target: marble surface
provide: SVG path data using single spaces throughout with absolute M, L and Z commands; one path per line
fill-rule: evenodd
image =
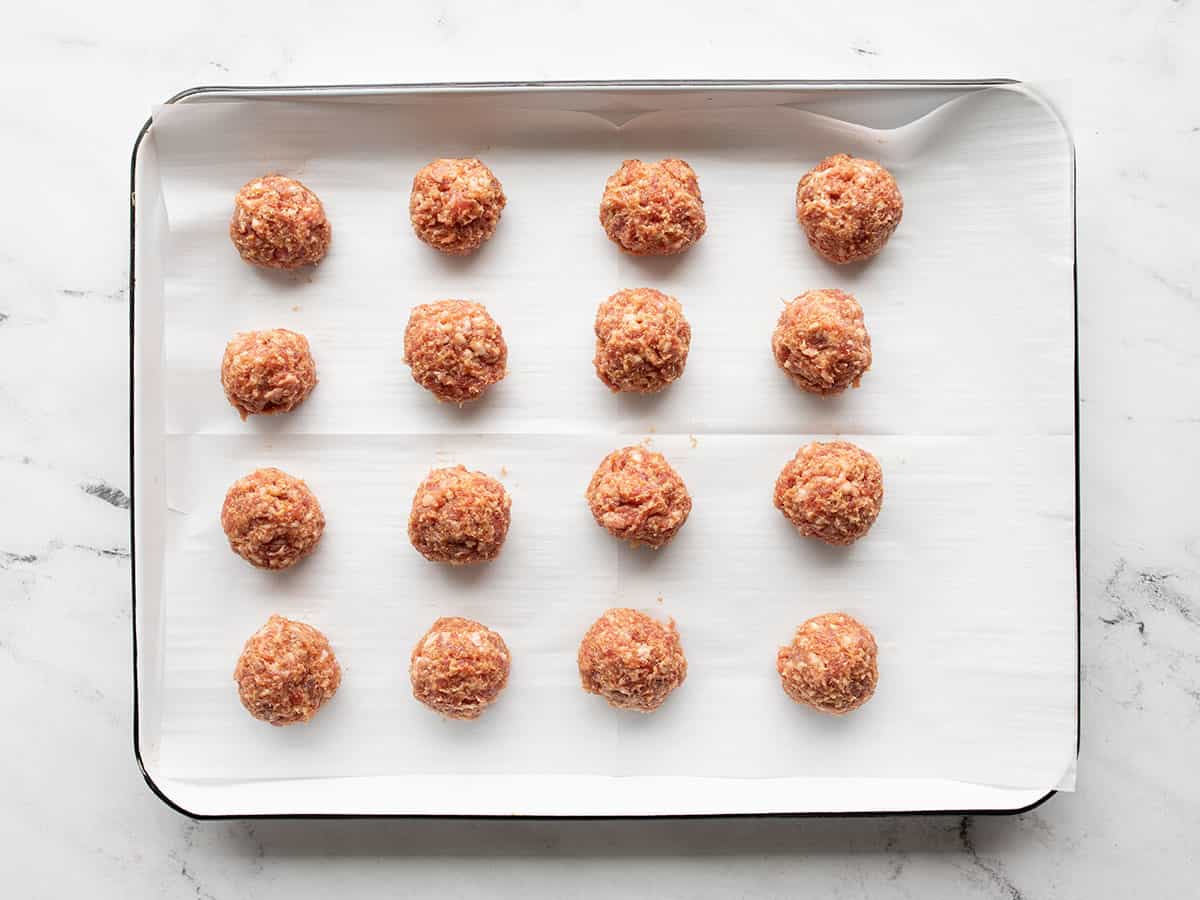
M 1025 0 L 983 6 L 936 0 L 915 13 L 883 1 L 836 5 L 661 3 L 635 10 L 560 1 L 482 13 L 460 2 L 356 10 L 304 3 L 248 5 L 221 1 L 175 13 L 166 5 L 31 3 L 8 17 L 0 41 L 7 214 L 0 219 L 0 577 L 0 865 L 8 895 L 239 898 L 423 892 L 565 897 L 638 890 L 663 896 L 1000 897 L 1183 896 L 1193 891 L 1200 823 L 1200 527 L 1189 506 L 1200 486 L 1194 451 L 1200 420 L 1197 354 L 1200 113 L 1193 99 L 1200 68 L 1200 10 L 1187 0 L 1099 0 L 1088 5 Z M 126 374 L 127 161 L 133 136 L 153 103 L 196 83 L 292 83 L 608 77 L 908 77 L 1013 75 L 1046 84 L 1067 112 L 1078 146 L 1083 568 L 1083 742 L 1077 791 L 1017 817 L 599 823 L 311 822 L 193 823 L 168 810 L 146 789 L 134 764 L 131 741 Z

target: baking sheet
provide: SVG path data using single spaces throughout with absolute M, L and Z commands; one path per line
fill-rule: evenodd
M 159 768 L 173 778 L 225 781 L 411 773 L 460 773 L 949 778 L 982 784 L 1050 788 L 1070 769 L 1075 749 L 1074 468 L 1069 152 L 1057 121 L 1019 91 L 973 93 L 904 128 L 883 133 L 794 109 L 718 108 L 622 116 L 512 108 L 463 117 L 373 104 L 227 103 L 162 107 L 154 116 L 168 226 L 164 315 L 167 504 Z M 906 219 L 885 253 L 864 267 L 832 268 L 811 254 L 792 218 L 797 176 L 834 149 L 878 158 L 895 172 L 906 197 Z M 886 507 L 870 538 L 845 552 L 798 540 L 769 502 L 775 474 L 800 443 L 836 431 L 877 453 L 885 469 Z M 655 717 L 620 714 L 578 690 L 573 658 L 579 636 L 604 607 L 627 604 L 677 618 L 691 665 L 688 682 Z M 337 697 L 307 728 L 273 730 L 251 720 L 238 705 L 230 673 L 243 639 L 274 611 L 311 621 L 329 633 L 347 674 Z M 512 374 L 481 404 L 461 410 L 436 405 L 400 365 L 401 337 L 410 306 L 449 295 L 483 300 L 506 330 Z M 683 258 L 643 261 L 619 255 L 595 222 L 600 190 L 621 157 L 686 156 L 700 174 L 710 233 Z M 686 377 L 658 398 L 612 397 L 590 370 L 594 306 L 615 289 L 646 284 L 679 296 L 694 330 Z M 514 497 L 514 525 L 501 560 L 483 570 L 449 571 L 424 561 L 408 546 L 404 528 L 412 491 L 428 467 L 457 461 L 502 477 Z M 820 285 L 847 288 L 863 301 L 876 359 L 862 389 L 830 403 L 798 394 L 774 367 L 768 338 L 783 299 Z M 878 696 L 856 715 L 833 721 L 793 706 L 778 688 L 773 652 L 800 620 L 826 609 L 846 609 L 871 625 L 882 645 Z M 596 463 L 610 448 L 646 438 L 669 456 L 690 486 L 696 509 L 675 543 L 657 556 L 620 548 L 592 523 L 581 494 Z M 216 517 L 225 487 L 246 470 L 271 463 L 308 479 L 330 522 L 320 553 L 288 573 L 258 573 L 226 550 Z M 468 614 L 502 631 L 514 653 L 513 676 L 501 702 L 477 723 L 443 722 L 407 696 L 407 653 L 435 616 Z M 267 169 L 300 177 L 322 196 L 334 228 L 333 251 L 314 273 L 266 274 L 240 262 L 225 233 L 233 191 Z M 475 258 L 446 260 L 412 238 L 405 213 L 410 174 L 435 155 L 481 155 L 503 181 L 509 200 L 498 235 Z M 235 330 L 280 326 L 307 333 L 322 383 L 297 414 L 243 424 L 222 398 L 216 373 L 224 343 Z

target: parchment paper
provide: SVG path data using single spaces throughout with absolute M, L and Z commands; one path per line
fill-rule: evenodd
M 626 122 L 578 112 L 504 108 L 465 117 L 374 103 L 219 103 L 164 106 L 154 114 L 171 240 L 166 250 L 167 522 L 161 769 L 175 778 L 234 780 L 401 773 L 531 773 L 935 777 L 1014 787 L 1053 787 L 1072 766 L 1075 733 L 1074 400 L 1069 150 L 1056 119 L 1022 92 L 996 89 L 957 100 L 904 128 L 882 132 L 793 109 L 718 108 L 642 114 Z M 903 223 L 884 253 L 864 266 L 831 267 L 810 251 L 794 218 L 794 184 L 822 156 L 839 150 L 878 159 L 895 173 L 907 201 Z M 868 538 L 847 550 L 801 541 L 770 503 L 775 475 L 800 444 L 837 433 L 880 457 L 887 489 L 883 513 Z M 614 604 L 676 617 L 690 664 L 688 681 L 654 717 L 616 711 L 579 689 L 574 652 L 590 621 Z M 329 634 L 345 671 L 341 691 L 310 725 L 276 730 L 252 720 L 239 706 L 231 673 L 242 643 L 273 611 L 311 622 Z M 475 407 L 441 406 L 416 385 L 401 362 L 403 330 L 412 305 L 446 297 L 476 298 L 491 309 L 509 341 L 511 375 Z M 603 182 L 623 158 L 686 157 L 699 174 L 710 230 L 685 256 L 637 261 L 610 245 L 596 219 Z M 591 370 L 595 306 L 617 288 L 653 285 L 680 298 L 694 333 L 685 377 L 651 399 L 610 395 Z M 430 467 L 460 462 L 500 477 L 513 496 L 513 530 L 498 562 L 454 571 L 425 561 L 407 544 L 406 518 L 416 484 Z M 830 402 L 799 393 L 775 367 L 768 341 L 783 301 L 811 287 L 848 289 L 863 302 L 875 360 L 860 389 Z M 779 688 L 773 655 L 805 617 L 840 608 L 870 624 L 881 644 L 877 696 L 855 715 L 833 720 L 793 705 Z M 645 440 L 668 455 L 693 493 L 694 513 L 673 544 L 658 554 L 621 547 L 593 523 L 582 495 L 594 466 L 611 448 Z M 439 614 L 473 616 L 503 633 L 514 655 L 511 682 L 496 706 L 475 723 L 446 722 L 411 699 L 406 672 L 412 645 Z M 228 551 L 217 516 L 228 483 L 263 464 L 304 477 L 322 502 L 329 526 L 317 554 L 287 573 L 258 572 Z M 332 251 L 314 272 L 268 273 L 242 263 L 226 237 L 233 194 L 246 180 L 270 170 L 300 178 L 320 195 L 334 228 Z M 412 173 L 435 156 L 481 155 L 503 182 L 509 201 L 496 237 L 472 258 L 447 259 L 412 236 L 406 206 Z M 225 342 L 238 329 L 289 327 L 309 336 L 322 383 L 296 414 L 241 422 L 223 397 L 217 372 Z

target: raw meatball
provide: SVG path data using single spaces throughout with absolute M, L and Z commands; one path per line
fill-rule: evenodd
M 853 296 L 835 289 L 809 291 L 797 297 L 787 305 L 781 314 L 772 339 L 772 347 L 776 361 L 797 386 L 808 392 L 827 396 L 839 394 L 849 387 L 858 387 L 862 376 L 870 367 L 872 358 L 870 337 L 866 329 L 862 308 Z
M 410 672 L 413 696 L 423 704 L 449 718 L 462 719 L 476 719 L 495 700 L 506 685 L 510 669 L 510 652 L 502 637 L 478 622 L 460 617 L 440 617 L 415 646 L 411 657 Z
M 414 178 L 410 200 L 410 217 L 416 236 L 432 247 L 447 254 L 462 255 L 472 253 L 494 234 L 506 201 L 500 182 L 486 165 L 476 158 L 442 158 L 433 161 L 419 171 Z
M 442 401 L 462 404 L 478 397 L 491 385 L 503 379 L 506 375 L 507 348 L 501 329 L 483 305 L 465 300 L 444 300 L 417 306 L 412 311 L 404 336 L 404 362 L 411 367 L 413 379 Z
M 649 713 L 659 709 L 671 692 L 686 681 L 687 663 L 674 621 L 669 619 L 666 625 L 635 609 L 617 608 L 606 611 L 585 634 L 578 651 L 578 663 L 583 689 L 587 692 L 600 695 L 613 707 Z
M 503 486 L 497 481 L 481 472 L 472 472 L 460 466 L 432 470 L 420 485 L 414 498 L 409 521 L 409 537 L 414 548 L 429 560 L 459 565 L 490 561 L 499 555 L 509 529 L 511 501 Z
M 780 648 L 777 655 L 777 668 L 785 691 L 792 700 L 826 713 L 840 715 L 861 707 L 873 695 L 878 680 L 876 640 L 866 626 L 847 614 L 834 612 L 813 617 L 798 627 L 790 645 Z
M 234 483 L 227 492 L 221 511 L 221 523 L 232 550 L 256 567 L 279 570 L 290 567 L 314 551 L 324 531 L 325 520 L 319 503 L 305 482 L 275 468 L 258 469 Z
M 242 704 L 255 718 L 276 726 L 281 726 L 309 721 L 324 703 L 333 697 L 340 684 L 341 670 L 328 640 L 319 630 L 307 624 L 272 615 L 264 626 L 248 639 L 235 668 L 234 676 Z
M 832 263 L 845 263 L 870 258 L 880 251 L 894 232 L 902 217 L 903 201 L 893 176 L 876 162 L 838 154 L 824 160 L 799 181 L 796 198 L 797 216 L 813 249 Z
M 683 252 L 700 239 L 706 231 L 706 219 L 696 174 L 684 160 L 668 158 L 655 163 L 644 163 L 639 160 L 625 160 L 614 175 L 607 180 L 600 207 L 600 221 L 610 239 L 632 254 L 662 256 Z
M 279 175 L 267 175 L 247 183 L 236 195 L 234 212 L 230 226 L 230 236 L 243 260 L 266 267 L 285 270 L 318 263 L 327 252 L 331 238 L 331 229 L 320 201 L 314 193 L 299 181 Z
M 305 336 L 286 329 L 238 333 L 227 345 L 221 366 L 221 380 L 227 398 L 244 420 L 251 414 L 269 415 L 291 411 L 305 400 L 317 383 L 315 364 Z
M 849 442 L 837 441 L 828 443 L 813 442 L 799 449 L 794 458 L 785 465 L 776 482 L 773 501 L 804 537 L 814 537 L 833 545 L 848 545 L 863 537 L 871 527 L 880 512 L 883 496 L 882 469 L 873 455 Z
M 636 546 L 644 545 L 656 549 L 666 545 L 685 523 L 692 508 L 692 501 L 682 479 L 661 454 L 640 446 L 630 446 L 612 452 L 600 463 L 587 488 L 586 497 L 596 522 L 616 537 Z
M 678 300 L 651 288 L 638 288 L 619 291 L 600 304 L 595 321 L 596 347 L 594 363 L 598 377 L 614 392 L 654 393 L 661 390 L 682 375 L 690 347 L 691 331 Z

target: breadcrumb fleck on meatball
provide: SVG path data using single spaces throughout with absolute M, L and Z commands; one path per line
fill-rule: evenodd
M 685 523 L 692 508 L 692 501 L 683 480 L 660 453 L 635 445 L 616 450 L 605 457 L 595 472 L 586 491 L 586 497 L 596 522 L 616 537 L 633 545 L 658 549 L 666 545 Z
M 511 659 L 509 650 L 501 635 L 470 619 L 457 617 L 440 617 L 415 646 L 411 656 L 410 673 L 413 695 L 417 700 L 446 717 L 458 719 L 475 719 L 498 698 L 508 679 Z
M 233 551 L 256 567 L 279 570 L 290 567 L 314 551 L 324 531 L 325 520 L 319 503 L 305 482 L 275 468 L 263 468 L 255 471 L 235 482 L 228 490 L 221 511 L 221 524 Z
M 672 692 L 686 680 L 687 663 L 674 621 L 669 619 L 665 625 L 642 612 L 627 608 L 608 609 L 588 630 L 579 646 L 578 663 L 583 689 L 589 693 L 600 695 L 613 707 L 647 713 L 657 710 Z
M 874 693 L 878 679 L 876 640 L 868 628 L 848 614 L 835 612 L 814 616 L 799 626 L 791 643 L 779 649 L 776 664 L 785 691 L 793 701 L 830 714 L 839 715 L 855 710 L 867 702 Z
M 490 386 L 506 377 L 507 347 L 501 329 L 482 304 L 464 300 L 444 300 L 414 307 L 406 328 L 404 340 L 404 362 L 411 367 L 413 379 L 436 396 L 440 401 L 462 404 L 477 398 Z
M 792 300 L 782 311 L 772 339 L 772 348 L 776 361 L 797 386 L 808 392 L 828 396 L 842 393 L 849 387 L 859 387 L 862 375 L 870 368 L 872 358 L 870 337 L 865 326 L 862 308 L 854 297 L 840 290 L 810 290 Z
M 903 200 L 895 179 L 883 166 L 873 161 L 838 154 L 827 158 L 800 179 L 796 197 L 797 216 L 813 249 L 830 262 L 841 264 L 871 258 L 882 249 L 900 223 L 903 211 Z
M 774 504 L 803 536 L 816 538 L 833 545 L 849 545 L 864 536 L 874 523 L 880 511 L 883 498 L 882 468 L 872 454 L 849 442 L 836 441 L 827 443 L 814 442 L 800 448 L 793 459 L 784 466 L 776 482 L 774 493 Z
M 287 270 L 318 263 L 327 252 L 331 239 L 331 228 L 320 200 L 308 187 L 296 180 L 280 175 L 267 175 L 249 182 L 236 194 L 233 215 L 229 229 L 231 240 L 244 260 L 264 267 Z
M 227 343 L 221 367 L 221 380 L 227 399 L 244 420 L 251 414 L 271 415 L 291 411 L 303 402 L 317 384 L 315 364 L 306 337 L 286 328 L 238 333 Z
M 235 668 L 234 675 L 242 705 L 256 718 L 277 727 L 309 721 L 335 693 L 340 685 L 341 671 L 331 646 L 324 634 L 310 625 L 273 614 L 265 624 L 247 640 Z
M 493 560 L 499 555 L 510 525 L 511 499 L 502 485 L 488 475 L 459 466 L 432 470 L 419 486 L 413 501 L 409 522 L 409 537 L 414 548 L 428 560 L 458 565 L 478 563 Z
M 660 256 L 677 254 L 686 250 L 700 239 L 706 231 L 706 220 L 697 176 L 684 160 L 668 158 L 654 163 L 644 163 L 638 159 L 625 160 L 614 174 L 607 180 L 600 207 L 600 221 L 610 239 L 631 254 Z
M 680 304 L 675 298 L 651 288 L 637 288 L 618 291 L 600 304 L 595 321 L 596 347 L 594 363 L 598 377 L 614 392 L 654 393 L 663 389 L 682 375 L 689 351 L 691 331 Z
M 506 201 L 500 182 L 486 165 L 477 158 L 440 158 L 426 165 L 414 177 L 410 199 L 410 216 L 415 234 L 428 245 L 446 254 L 463 255 L 475 251 L 494 234 Z

